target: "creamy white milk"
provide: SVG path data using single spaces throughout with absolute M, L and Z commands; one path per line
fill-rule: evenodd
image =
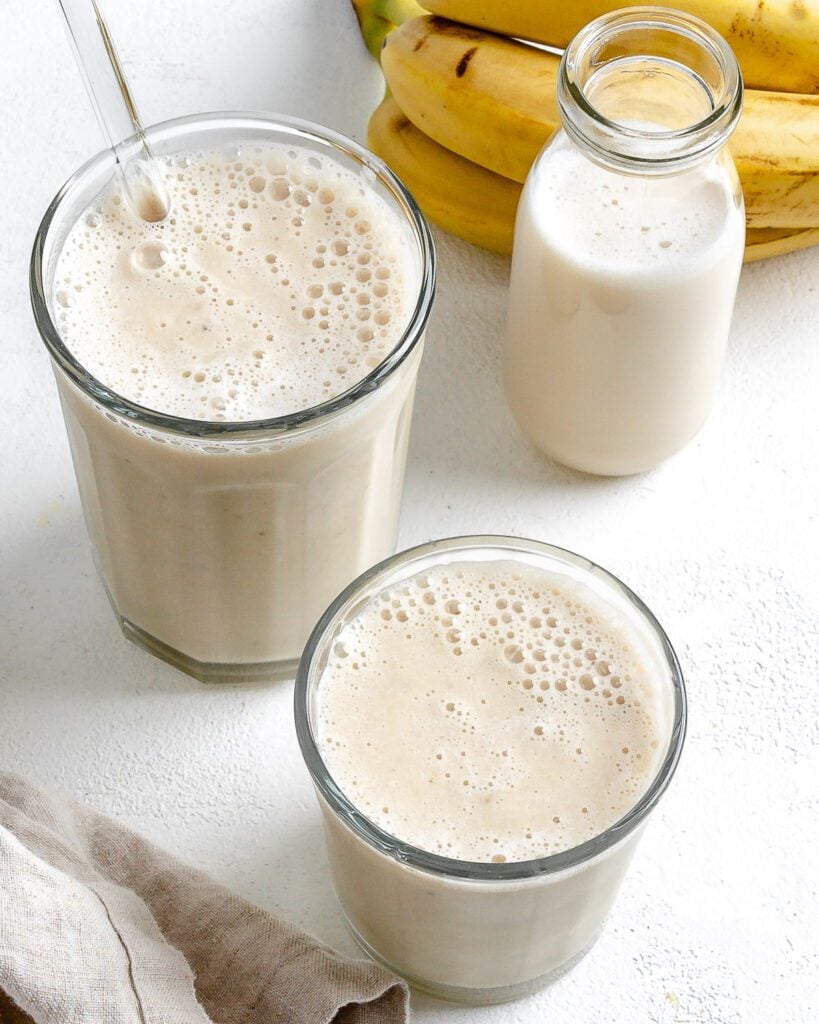
M 338 396 L 379 366 L 401 338 L 417 302 L 421 277 L 419 250 L 404 216 L 365 180 L 324 152 L 287 143 L 260 144 L 254 140 L 226 149 L 203 149 L 163 158 L 173 202 L 171 218 L 155 225 L 138 220 L 113 185 L 92 203 L 67 235 L 54 276 L 54 316 L 65 345 L 88 371 L 118 395 L 167 415 L 198 420 L 242 422 L 296 413 Z M 419 346 L 380 387 L 329 418 L 315 420 L 285 436 L 262 432 L 198 440 L 144 427 L 104 410 L 58 374 L 84 509 L 106 586 L 127 631 L 153 649 L 199 674 L 218 678 L 220 665 L 233 665 L 239 678 L 248 666 L 293 661 L 323 606 L 356 574 L 388 553 L 394 543 Z
M 668 667 L 645 627 L 580 580 L 513 561 L 455 561 L 393 585 L 371 600 L 338 632 L 319 677 L 314 710 L 316 741 L 329 774 L 354 806 L 384 831 L 413 847 L 461 861 L 506 865 L 560 853 L 600 835 L 632 809 L 656 777 L 669 746 L 674 698 Z M 324 804 L 331 867 L 337 891 L 353 928 L 369 948 L 400 972 L 435 990 L 505 990 L 555 971 L 588 948 L 612 904 L 637 834 L 576 869 L 512 881 L 471 881 L 419 871 L 379 853 L 351 832 Z
M 617 173 L 593 162 L 561 135 L 541 154 L 527 181 L 517 214 L 504 361 L 505 386 L 509 404 L 521 429 L 544 452 L 567 465 L 597 474 L 624 474 L 645 470 L 677 451 L 700 429 L 714 400 L 726 345 L 744 246 L 744 215 L 732 167 L 719 158 L 664 177 Z

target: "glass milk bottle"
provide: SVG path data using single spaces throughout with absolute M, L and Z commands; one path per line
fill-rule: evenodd
M 590 473 L 616 475 L 645 471 L 681 449 L 701 428 L 715 399 L 730 325 L 744 248 L 744 208 L 740 184 L 726 144 L 741 112 L 742 82 L 736 59 L 725 41 L 702 21 L 668 9 L 644 7 L 605 15 L 583 28 L 566 50 L 560 68 L 557 94 L 564 124 L 535 160 L 518 208 L 512 265 L 504 365 L 506 396 L 520 428 L 543 452 L 562 463 Z

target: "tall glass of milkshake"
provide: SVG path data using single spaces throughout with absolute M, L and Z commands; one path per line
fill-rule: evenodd
M 118 187 L 110 152 L 94 157 L 61 190 L 42 219 L 31 261 L 31 291 L 35 318 L 55 369 L 86 521 L 99 570 L 122 629 L 131 640 L 203 681 L 267 679 L 291 675 L 309 631 L 327 602 L 359 573 L 389 553 L 394 546 L 415 383 L 434 289 L 434 253 L 427 225 L 410 195 L 382 162 L 340 134 L 292 119 L 241 114 L 208 114 L 166 122 L 146 132 L 165 174 L 173 206 L 166 221 L 148 224 L 134 215 Z
M 490 1003 L 516 998 L 561 976 L 590 948 L 603 926 L 642 831 L 676 769 L 685 734 L 686 706 L 682 672 L 667 637 L 647 607 L 620 581 L 584 558 L 546 544 L 491 535 L 439 541 L 399 554 L 359 577 L 328 608 L 306 646 L 296 681 L 295 713 L 298 738 L 320 802 L 334 887 L 353 934 L 371 955 L 418 986 L 441 997 L 469 1003 Z

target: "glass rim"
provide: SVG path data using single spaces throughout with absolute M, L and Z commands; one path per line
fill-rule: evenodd
M 665 631 L 645 603 L 615 575 L 590 560 L 571 551 L 540 541 L 505 535 L 467 535 L 442 539 L 411 547 L 376 564 L 347 586 L 326 609 L 309 637 L 298 666 L 294 692 L 295 728 L 302 756 L 318 792 L 341 823 L 371 847 L 405 865 L 431 874 L 477 882 L 502 882 L 535 878 L 577 868 L 620 843 L 645 820 L 668 786 L 676 770 L 684 744 L 687 722 L 687 697 L 681 666 Z M 645 793 L 623 816 L 594 837 L 568 849 L 531 860 L 499 863 L 470 861 L 435 854 L 397 838 L 370 820 L 343 792 L 330 773 L 322 757 L 310 722 L 309 701 L 314 685 L 314 662 L 339 619 L 352 605 L 361 592 L 391 577 L 395 570 L 441 554 L 485 550 L 549 557 L 588 572 L 624 597 L 649 626 L 660 647 L 669 675 L 674 697 L 673 719 L 666 753 Z
M 570 42 L 562 54 L 558 74 L 557 96 L 564 126 L 580 145 L 587 146 L 606 163 L 612 163 L 624 169 L 657 170 L 689 166 L 721 148 L 735 126 L 741 112 L 743 95 L 743 80 L 736 56 L 726 40 L 705 21 L 693 15 L 671 8 L 647 5 L 619 9 L 600 16 L 583 27 Z M 649 133 L 606 117 L 586 98 L 585 85 L 577 80 L 578 64 L 591 49 L 610 41 L 623 32 L 637 28 L 663 30 L 683 36 L 706 50 L 719 69 L 723 79 L 721 94 L 717 95 L 703 82 L 713 100 L 712 110 L 704 117 L 684 127 Z M 590 137 L 585 127 L 602 130 L 608 143 L 617 138 L 643 142 L 651 140 L 657 143 L 658 154 L 648 156 L 623 152 L 603 146 Z M 676 145 L 684 146 L 692 143 L 692 149 L 677 153 L 672 149 Z M 573 114 L 571 104 L 577 107 L 580 119 Z M 613 62 L 623 58 L 614 56 Z
M 153 145 L 177 137 L 183 140 L 185 129 L 195 130 L 224 123 L 224 128 L 272 129 L 337 150 L 372 171 L 390 193 L 410 227 L 422 262 L 418 296 L 407 324 L 389 354 L 363 378 L 339 394 L 307 408 L 280 416 L 240 421 L 199 420 L 167 414 L 132 401 L 103 384 L 80 363 L 63 340 L 50 312 L 43 263 L 55 218 L 77 189 L 107 166 L 114 167 L 113 153 L 106 148 L 89 159 L 64 183 L 47 208 L 36 233 L 29 266 L 29 290 L 34 319 L 40 335 L 53 361 L 83 393 L 109 410 L 132 421 L 176 435 L 198 438 L 246 438 L 248 434 L 283 435 L 299 432 L 341 412 L 381 387 L 416 348 L 427 326 L 436 288 L 437 264 L 434 244 L 428 223 L 411 193 L 385 162 L 363 146 L 340 133 L 305 119 L 257 111 L 213 111 L 172 118 L 147 127 L 144 134 Z

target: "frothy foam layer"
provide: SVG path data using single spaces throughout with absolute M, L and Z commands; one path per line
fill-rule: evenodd
M 377 367 L 395 346 L 409 320 L 419 287 L 409 232 L 397 213 L 355 174 L 328 157 L 300 147 L 249 144 L 231 151 L 204 151 L 166 159 L 164 166 L 173 204 L 172 217 L 154 225 L 136 218 L 115 185 L 94 202 L 72 228 L 58 260 L 53 307 L 59 329 L 73 355 L 100 381 L 129 400 L 179 417 L 239 421 L 283 415 L 310 407 L 342 393 Z
M 331 775 L 355 805 L 388 833 L 428 851 L 464 860 L 496 862 L 528 860 L 570 848 L 605 830 L 628 811 L 647 789 L 665 755 L 670 733 L 672 693 L 666 671 L 639 632 L 585 585 L 513 562 L 462 563 L 441 567 L 382 592 L 340 631 L 318 686 L 318 744 Z

